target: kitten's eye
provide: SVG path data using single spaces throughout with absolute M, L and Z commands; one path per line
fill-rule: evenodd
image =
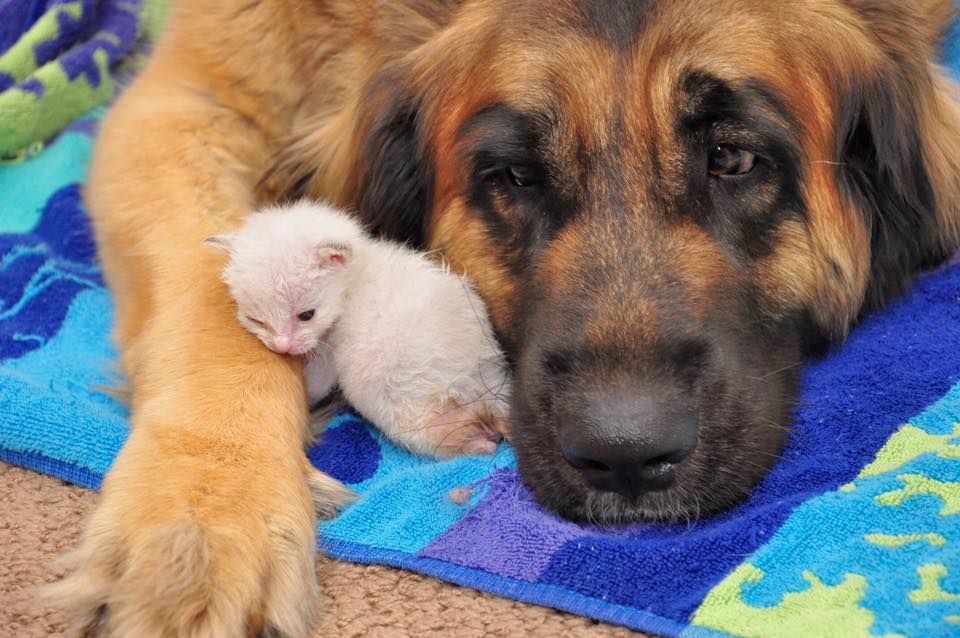
M 755 154 L 728 144 L 717 144 L 708 156 L 708 170 L 711 175 L 719 177 L 744 175 L 749 173 L 754 169 L 757 159 Z
M 262 321 L 254 318 L 248 315 L 247 314 L 246 318 L 248 321 L 258 326 L 262 327 L 266 327 L 266 323 Z
M 298 317 L 299 320 L 304 322 L 308 321 L 312 319 L 315 313 L 315 309 L 310 309 L 299 313 Z

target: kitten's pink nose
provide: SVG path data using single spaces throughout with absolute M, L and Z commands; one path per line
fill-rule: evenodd
M 291 339 L 287 336 L 279 335 L 274 337 L 273 342 L 273 349 L 277 352 L 283 354 L 289 353 L 291 346 Z

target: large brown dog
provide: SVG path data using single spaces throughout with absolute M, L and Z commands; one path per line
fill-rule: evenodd
M 231 227 L 262 200 L 309 194 L 357 209 L 380 232 L 438 250 L 477 282 L 516 369 L 514 437 L 525 479 L 542 503 L 574 517 L 610 520 L 685 517 L 721 508 L 747 493 L 780 451 L 788 422 L 802 356 L 841 339 L 858 316 L 904 290 L 917 271 L 940 262 L 957 247 L 960 224 L 960 119 L 950 83 L 935 69 L 936 45 L 952 0 L 812 0 L 723 2 L 712 0 L 395 0 L 191 0 L 181 3 L 151 64 L 105 121 L 88 193 L 107 277 L 116 296 L 122 364 L 133 385 L 132 434 L 109 476 L 80 553 L 81 567 L 62 589 L 88 626 L 124 636 L 237 636 L 262 628 L 297 637 L 307 632 L 313 608 L 313 512 L 303 464 L 304 396 L 297 362 L 269 353 L 238 325 L 218 273 L 223 263 L 201 240 Z

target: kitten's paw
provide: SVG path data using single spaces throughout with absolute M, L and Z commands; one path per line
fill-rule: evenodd
M 448 399 L 428 420 L 423 430 L 426 435 L 426 443 L 432 446 L 430 453 L 441 458 L 448 458 L 460 455 L 489 455 L 495 452 L 498 444 L 509 430 L 506 420 L 501 415 L 503 410 L 496 410 L 496 415 L 487 402 L 460 405 Z

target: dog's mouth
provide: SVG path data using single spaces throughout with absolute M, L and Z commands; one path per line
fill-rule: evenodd
M 772 445 L 760 455 L 746 454 L 753 458 L 723 460 L 716 458 L 717 452 L 696 450 L 687 458 L 675 465 L 672 477 L 661 485 L 641 487 L 632 491 L 607 489 L 597 485 L 567 464 L 562 455 L 534 449 L 526 444 L 526 436 L 514 435 L 521 474 L 537 500 L 546 508 L 572 520 L 598 524 L 612 524 L 634 522 L 666 522 L 689 521 L 722 511 L 747 497 L 756 483 L 763 477 L 773 464 L 780 445 Z
M 520 369 L 514 392 L 513 434 L 521 475 L 537 500 L 546 508 L 572 520 L 596 524 L 639 522 L 686 522 L 722 511 L 746 498 L 777 461 L 788 434 L 799 369 L 798 363 L 755 374 L 736 373 L 738 383 L 717 378 L 686 395 L 696 406 L 691 410 L 679 409 L 685 398 L 673 393 L 662 410 L 648 400 L 650 390 L 636 390 L 641 399 L 617 403 L 616 394 L 606 392 L 600 395 L 607 404 L 598 408 L 590 404 L 595 392 L 578 383 L 566 386 L 541 377 L 530 381 Z
M 542 506 L 572 520 L 594 524 L 613 524 L 637 522 L 689 522 L 724 510 L 748 496 L 754 486 L 771 467 L 775 457 L 766 457 L 761 461 L 750 461 L 749 467 L 736 467 L 732 464 L 711 462 L 710 455 L 697 451 L 677 465 L 672 478 L 664 485 L 632 491 L 602 489 L 565 464 L 561 455 L 552 457 L 536 452 L 516 441 L 521 474 L 525 482 Z

